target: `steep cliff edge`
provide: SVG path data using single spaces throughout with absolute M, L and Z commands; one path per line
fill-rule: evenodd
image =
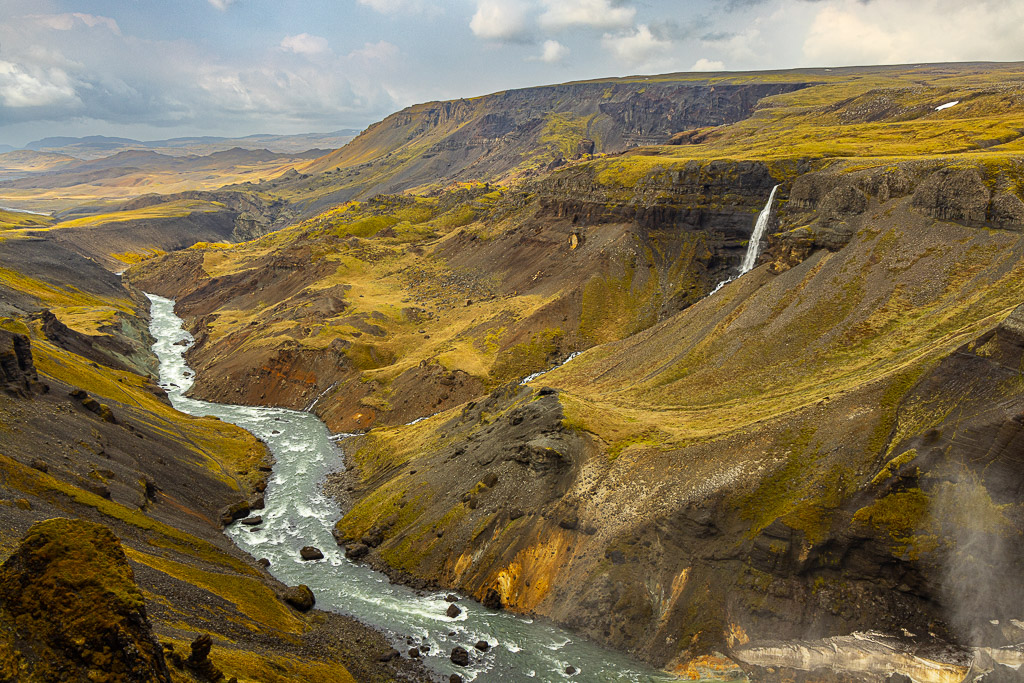
M 193 393 L 214 400 L 315 409 L 335 431 L 350 431 L 381 423 L 401 423 L 461 404 L 492 387 L 540 371 L 574 351 L 632 334 L 695 302 L 733 273 L 741 260 L 755 220 L 775 182 L 763 163 L 698 162 L 649 176 L 629 191 L 598 176 L 586 165 L 559 170 L 545 179 L 504 191 L 481 185 L 431 198 L 379 197 L 366 203 L 354 203 L 243 246 L 190 249 L 132 269 L 128 276 L 141 288 L 173 297 L 197 341 L 188 358 L 199 375 Z
M 348 545 L 373 541 L 369 559 L 522 611 L 544 614 L 605 643 L 663 664 L 770 639 L 828 636 L 866 629 L 935 634 L 960 643 L 1003 645 L 1008 641 L 989 624 L 1024 612 L 1024 596 L 1012 585 L 1022 568 L 1019 470 L 1014 448 L 1022 397 L 1018 380 L 1022 237 L 1018 230 L 973 227 L 964 212 L 974 194 L 946 195 L 946 206 L 965 223 L 937 220 L 921 197 L 942 167 L 848 172 L 842 166 L 796 182 L 780 212 L 768 264 L 645 331 L 592 349 L 527 389 L 499 389 L 485 400 L 408 427 L 373 430 L 347 453 L 359 476 L 342 483 L 358 501 L 337 526 L 339 539 Z M 982 168 L 971 172 L 994 188 L 1017 186 L 1017 170 L 989 174 Z M 887 177 L 911 175 L 902 192 L 881 191 Z M 818 200 L 803 202 L 807 186 L 832 186 Z
M 574 83 L 506 91 L 479 98 L 416 105 L 396 113 L 367 129 L 347 146 L 311 163 L 304 172 L 321 175 L 305 185 L 339 185 L 323 196 L 317 203 L 402 191 L 420 186 L 441 186 L 460 181 L 499 181 L 508 177 L 526 177 L 565 163 L 567 159 L 619 151 L 637 145 L 665 144 L 677 132 L 732 123 L 749 117 L 764 98 L 808 87 L 808 74 L 795 73 L 760 79 L 707 79 L 688 74 Z

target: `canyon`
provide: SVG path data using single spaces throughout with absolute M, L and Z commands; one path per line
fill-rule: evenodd
M 415 106 L 386 118 L 340 149 L 260 182 L 142 197 L 85 214 L 73 208 L 43 226 L 12 222 L 0 232 L 1 346 L 3 432 L 5 549 L 51 512 L 103 521 L 122 539 L 160 636 L 184 647 L 188 639 L 173 614 L 200 625 L 195 599 L 164 577 L 193 580 L 278 636 L 233 647 L 270 653 L 284 666 L 329 666 L 314 645 L 324 630 L 361 628 L 337 615 L 297 613 L 274 596 L 285 589 L 222 536 L 218 522 L 225 506 L 259 498 L 271 465 L 261 442 L 225 422 L 176 414 L 156 383 L 144 290 L 172 299 L 195 341 L 185 356 L 196 376 L 189 395 L 206 401 L 311 411 L 334 433 L 355 433 L 324 487 L 343 506 L 333 534 L 342 551 L 408 585 L 461 591 L 488 606 L 542 618 L 678 675 L 744 675 L 754 680 L 859 680 L 899 674 L 918 680 L 961 680 L 1019 662 L 1023 511 L 1021 501 L 1024 206 L 1024 72 L 1020 65 L 951 64 L 742 74 L 712 78 L 688 74 L 567 84 Z M 406 657 L 369 665 L 351 648 L 337 655 L 357 679 L 426 676 Z M 757 217 L 770 198 L 766 237 L 755 268 L 738 276 Z M 902 652 L 861 670 L 843 652 Z M 254 675 L 250 664 L 235 663 L 240 679 Z M 241 585 L 262 597 L 239 602 Z M 359 634 L 383 650 L 383 638 Z

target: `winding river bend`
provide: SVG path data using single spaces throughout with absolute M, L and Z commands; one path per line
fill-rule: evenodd
M 195 377 L 182 356 L 193 340 L 175 314 L 173 300 L 147 294 L 151 302 L 151 332 L 156 340 L 153 349 L 160 361 L 160 381 L 176 409 L 194 415 L 213 415 L 246 429 L 267 443 L 276 460 L 266 492 L 262 526 L 252 528 L 233 523 L 226 531 L 236 544 L 257 558 L 268 558 L 272 575 L 288 585 L 306 584 L 314 591 L 317 607 L 352 616 L 386 633 L 400 652 L 408 651 L 407 637 L 417 646 L 430 645 L 424 661 L 437 674 L 459 673 L 467 680 L 496 681 L 626 681 L 640 683 L 678 680 L 547 624 L 505 612 L 491 611 L 468 599 L 458 601 L 463 613 L 453 619 L 446 616 L 445 592 L 421 594 L 391 582 L 382 574 L 346 559 L 330 533 L 341 512 L 337 504 L 320 491 L 327 474 L 343 466 L 343 443 L 314 414 L 277 408 L 228 405 L 196 400 L 185 395 Z M 470 651 L 471 665 L 459 668 L 450 662 L 449 653 L 458 644 Z M 324 552 L 324 560 L 305 562 L 299 558 L 300 547 L 313 544 Z M 491 645 L 485 654 L 472 647 L 482 639 Z M 575 674 L 566 674 L 567 667 L 575 667 Z

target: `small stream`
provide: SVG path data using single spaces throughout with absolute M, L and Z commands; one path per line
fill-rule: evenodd
M 193 340 L 174 312 L 173 300 L 147 294 L 151 301 L 151 332 L 157 341 L 152 348 L 160 360 L 160 381 L 176 409 L 194 415 L 213 415 L 246 429 L 265 442 L 276 459 L 265 496 L 262 525 L 252 528 L 235 523 L 225 530 L 241 548 L 257 558 L 269 558 L 271 574 L 288 585 L 307 584 L 315 594 L 317 607 L 352 616 L 388 635 L 396 649 L 405 656 L 410 636 L 415 646 L 430 646 L 423 660 L 437 674 L 459 673 L 468 681 L 607 681 L 644 683 L 679 680 L 603 648 L 552 625 L 507 612 L 489 610 L 463 596 L 457 604 L 463 612 L 455 618 L 446 617 L 445 593 L 420 593 L 400 585 L 391 584 L 385 575 L 346 559 L 330 533 L 334 523 L 342 516 L 338 504 L 321 492 L 326 475 L 343 467 L 342 438 L 331 433 L 314 414 L 277 408 L 228 405 L 202 401 L 185 396 L 195 377 L 182 356 Z M 470 666 L 456 667 L 450 660 L 451 649 L 459 644 L 470 652 Z M 300 560 L 299 549 L 307 544 L 321 548 L 325 559 L 309 562 Z M 481 639 L 491 645 L 487 652 L 479 652 L 474 646 Z M 577 670 L 572 676 L 565 671 L 570 666 Z

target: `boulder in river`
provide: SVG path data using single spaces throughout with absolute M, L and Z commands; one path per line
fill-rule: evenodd
M 263 518 L 257 515 L 240 520 L 240 524 L 248 526 L 256 526 L 262 524 Z
M 485 640 L 479 640 L 475 645 L 476 649 L 482 652 L 487 652 L 490 647 L 489 643 Z
M 308 611 L 315 605 L 315 599 L 311 589 L 307 586 L 303 584 L 298 586 L 287 588 L 283 593 L 283 600 L 298 610 L 303 612 Z
M 447 609 L 446 614 L 449 618 L 455 618 L 459 616 L 462 611 L 459 607 L 454 604 L 450 604 Z
M 300 557 L 305 561 L 319 560 L 325 558 L 321 550 L 312 546 L 306 546 L 300 549 Z
M 463 683 L 463 678 L 458 674 L 452 673 L 449 678 L 449 683 Z
M 460 646 L 456 646 L 451 653 L 450 658 L 453 663 L 459 666 L 468 666 L 470 661 L 468 651 L 464 648 Z

